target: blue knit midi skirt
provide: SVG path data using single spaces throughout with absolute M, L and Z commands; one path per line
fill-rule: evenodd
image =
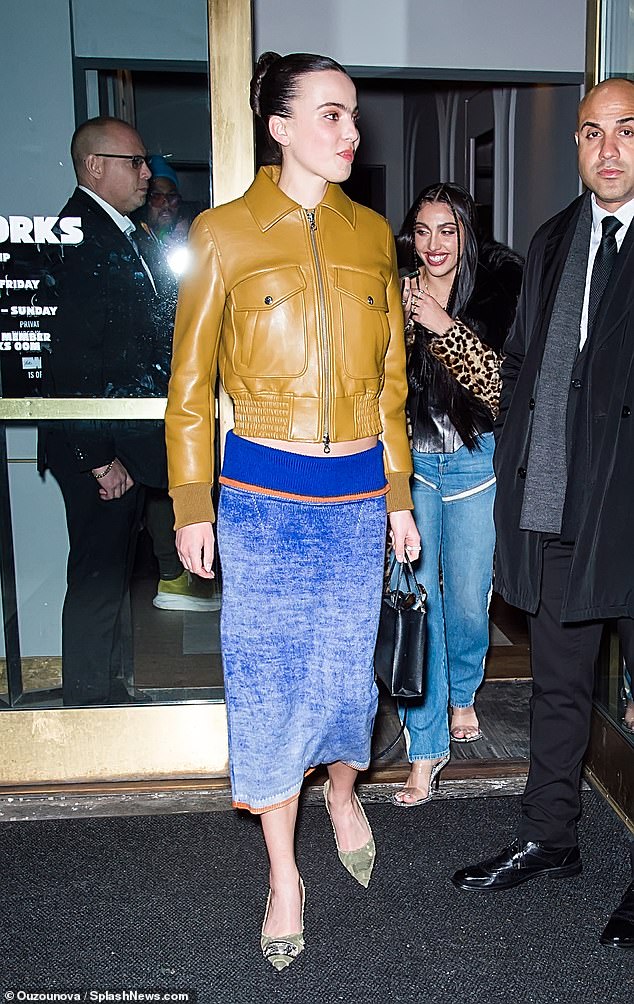
M 385 483 L 381 445 L 348 458 L 306 457 L 250 443 L 230 433 L 227 439 L 218 512 L 217 536 L 223 576 L 221 636 L 228 724 L 231 780 L 234 805 L 258 813 L 283 805 L 298 796 L 306 772 L 319 765 L 341 761 L 360 770 L 369 765 L 371 735 L 377 704 L 373 659 L 382 591 L 386 524 Z

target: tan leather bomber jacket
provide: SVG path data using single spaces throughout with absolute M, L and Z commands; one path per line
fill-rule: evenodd
M 190 235 L 191 266 L 180 287 L 166 420 L 170 486 L 177 527 L 213 519 L 210 490 L 213 477 L 215 389 L 217 371 L 234 404 L 236 434 L 311 443 L 353 440 L 382 433 L 390 511 L 412 508 L 409 482 L 412 467 L 404 411 L 407 392 L 402 309 L 392 233 L 385 219 L 350 200 L 337 185 L 330 185 L 322 202 L 311 213 L 295 203 L 278 188 L 279 167 L 262 168 L 244 197 L 202 213 L 193 223 Z

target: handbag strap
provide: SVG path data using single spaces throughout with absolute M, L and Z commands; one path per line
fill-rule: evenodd
M 395 587 L 396 591 L 400 591 L 403 574 L 405 577 L 405 583 L 409 592 L 416 592 L 422 606 L 426 605 L 427 596 L 427 592 L 424 586 L 417 580 L 410 560 L 406 550 L 403 562 L 398 562 L 394 552 L 388 575 L 388 592 L 395 565 L 398 563 L 399 568 Z
M 400 723 L 400 727 L 394 739 L 389 744 L 389 745 L 379 752 L 372 755 L 371 760 L 373 763 L 385 757 L 397 746 L 399 742 L 404 736 L 406 727 L 407 715 L 407 706 L 405 706 L 403 716 Z

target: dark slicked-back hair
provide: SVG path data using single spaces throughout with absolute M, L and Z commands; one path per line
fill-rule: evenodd
M 269 133 L 268 124 L 270 117 L 276 115 L 287 118 L 292 114 L 292 102 L 298 92 L 300 80 L 305 74 L 333 70 L 348 75 L 343 66 L 330 57 L 308 53 L 292 53 L 282 56 L 274 52 L 265 52 L 258 59 L 250 85 L 250 104 L 253 111 L 262 121 L 272 158 L 278 163 L 281 159 L 281 150 Z

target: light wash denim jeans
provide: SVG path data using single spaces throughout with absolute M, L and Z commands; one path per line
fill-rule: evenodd
M 469 707 L 474 703 L 476 691 L 483 679 L 485 658 L 489 643 L 488 610 L 491 592 L 494 543 L 493 505 L 495 492 L 495 479 L 492 462 L 494 446 L 493 433 L 480 436 L 480 449 L 471 452 L 464 446 L 452 454 L 413 452 L 414 474 L 412 484 L 415 520 L 421 536 L 422 550 L 420 560 L 413 565 L 417 578 L 428 591 L 425 689 L 422 697 L 398 706 L 402 718 L 406 706 L 409 760 L 438 759 L 449 752 L 448 706 Z

